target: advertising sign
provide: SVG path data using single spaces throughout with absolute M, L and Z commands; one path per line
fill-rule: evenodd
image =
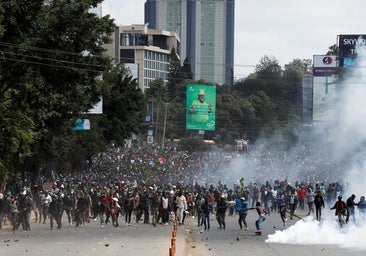
M 150 122 L 148 123 L 152 122 L 153 118 L 153 103 L 152 101 L 148 101 L 146 107 L 147 105 L 147 113 L 145 117 L 145 122 Z
M 322 55 L 314 55 L 313 58 L 313 76 L 316 77 L 321 77 L 332 76 L 334 70 L 337 66 L 337 58 L 336 56 Z
M 90 120 L 88 119 L 76 119 L 75 124 L 76 125 L 72 127 L 72 130 L 77 131 L 91 130 L 90 129 Z
M 313 111 L 312 115 L 314 121 L 325 121 L 334 120 L 335 114 L 335 109 L 334 102 L 336 98 L 336 87 L 334 75 L 334 71 L 337 66 L 337 57 L 328 55 L 313 55 L 313 100 L 312 98 L 313 105 L 312 107 Z
M 358 34 L 359 35 L 338 35 L 339 57 L 339 66 L 344 67 L 350 67 L 355 65 L 356 63 L 357 51 L 357 47 L 366 45 L 366 35 L 362 35 Z
M 209 85 L 191 84 L 187 84 L 186 89 L 186 129 L 209 130 L 215 130 L 216 100 L 216 87 Z

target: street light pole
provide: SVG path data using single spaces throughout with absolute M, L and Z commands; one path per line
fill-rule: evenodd
M 164 103 L 166 104 L 165 107 L 165 113 L 164 122 L 163 133 L 162 144 L 162 148 L 164 148 L 165 140 L 165 133 L 166 127 L 167 113 L 168 103 Z

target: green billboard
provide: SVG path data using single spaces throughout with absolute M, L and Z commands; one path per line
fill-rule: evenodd
M 216 88 L 215 86 L 195 84 L 187 84 L 186 89 L 186 129 L 209 130 L 215 130 L 216 99 Z

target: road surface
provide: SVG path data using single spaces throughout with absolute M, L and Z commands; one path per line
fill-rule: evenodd
M 0 231 L 0 255 L 13 256 L 25 255 L 34 256 L 42 255 L 61 256 L 71 255 L 86 256 L 101 255 L 105 256 L 112 255 L 136 255 L 159 256 L 169 255 L 172 239 L 173 224 L 166 226 L 159 224 L 154 228 L 151 224 L 135 223 L 130 226 L 125 226 L 122 218 L 120 216 L 120 227 L 114 227 L 110 225 L 100 228 L 99 221 L 94 220 L 82 227 L 68 226 L 64 219 L 62 229 L 50 229 L 49 222 L 43 224 L 31 222 L 32 230 L 12 232 L 9 225 L 5 226 Z M 227 230 L 219 230 L 214 216 L 211 217 L 211 231 L 202 231 L 202 227 L 197 227 L 197 219 L 189 217 L 182 226 L 178 226 L 176 230 L 175 256 L 209 256 L 262 255 L 295 255 L 299 256 L 330 255 L 334 256 L 343 255 L 359 256 L 365 254 L 364 250 L 356 250 L 343 249 L 334 245 L 315 245 L 272 243 L 266 242 L 268 235 L 273 234 L 278 230 L 284 230 L 296 223 L 298 219 L 289 220 L 287 227 L 283 226 L 278 213 L 272 213 L 263 224 L 263 235 L 257 236 L 254 232 L 254 222 L 257 216 L 255 211 L 250 211 L 247 220 L 250 231 L 240 231 L 237 222 L 238 216 L 226 216 Z M 305 229 L 303 236 L 312 236 L 312 233 L 307 233 Z M 304 212 L 299 212 L 299 216 L 305 216 Z

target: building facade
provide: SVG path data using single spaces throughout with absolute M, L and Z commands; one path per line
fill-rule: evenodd
M 147 24 L 136 24 L 138 25 L 118 26 L 112 36 L 112 43 L 105 45 L 108 54 L 113 57 L 115 64 L 121 63 L 125 63 L 126 67 L 135 70 L 131 73 L 136 75 L 141 89 L 144 92 L 151 82 L 158 78 L 162 78 L 166 84 L 168 81 L 170 59 L 170 55 L 174 50 L 180 60 L 180 41 L 177 33 L 156 29 L 150 29 Z
M 145 22 L 151 28 L 167 30 L 176 32 L 181 40 L 181 59 L 182 63 L 187 57 L 191 65 L 194 80 L 203 80 L 216 83 L 220 85 L 232 85 L 233 81 L 234 65 L 234 26 L 235 0 L 147 0 L 145 4 Z

